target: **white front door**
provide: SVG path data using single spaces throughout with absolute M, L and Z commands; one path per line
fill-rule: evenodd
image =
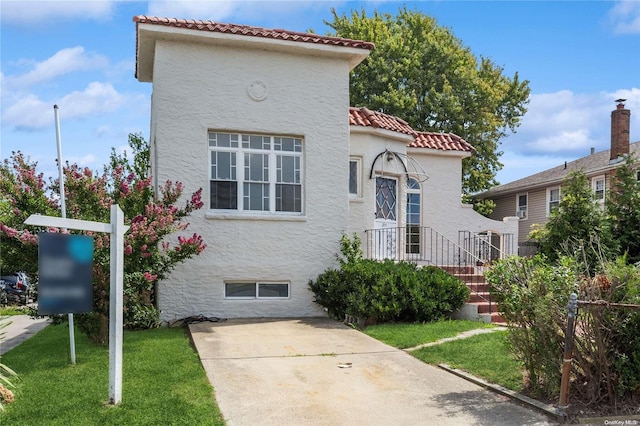
M 384 177 L 376 177 L 376 206 L 374 227 L 375 231 L 375 253 L 376 259 L 398 259 L 398 245 L 397 198 L 398 180 L 394 178 Z

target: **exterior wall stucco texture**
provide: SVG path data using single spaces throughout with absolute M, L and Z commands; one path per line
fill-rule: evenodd
M 170 321 L 192 315 L 227 317 L 287 317 L 324 315 L 323 310 L 313 302 L 313 294 L 308 288 L 308 282 L 334 263 L 340 238 L 348 225 L 348 62 L 342 60 L 257 51 L 164 41 L 157 41 L 155 54 L 152 129 L 158 182 L 179 180 L 185 184 L 185 197 L 202 187 L 204 208 L 191 214 L 189 232 L 200 232 L 208 246 L 203 253 L 176 268 L 168 279 L 159 284 L 158 301 L 162 320 Z M 231 211 L 223 216 L 209 211 L 209 154 L 207 140 L 207 130 L 228 131 L 257 134 L 294 136 L 303 138 L 303 216 L 278 217 L 240 216 Z M 290 283 L 290 298 L 286 300 L 224 300 L 224 281 L 273 281 Z M 247 95 L 249 85 L 257 79 L 268 86 L 268 98 L 258 102 Z
M 518 230 L 518 219 L 514 217 L 504 220 L 495 220 L 489 219 L 475 212 L 472 207 L 461 203 L 462 183 L 462 159 L 459 154 L 445 155 L 428 150 L 413 149 L 407 150 L 408 141 L 388 138 L 384 135 L 352 131 L 350 137 L 350 156 L 362 159 L 361 181 L 362 185 L 362 197 L 354 197 L 350 198 L 349 223 L 349 234 L 357 233 L 363 241 L 363 251 L 366 243 L 365 230 L 374 229 L 375 207 L 375 179 L 369 179 L 370 170 L 377 155 L 387 150 L 403 154 L 407 154 L 415 160 L 428 177 L 421 185 L 421 226 L 430 227 L 454 243 L 458 243 L 459 231 L 483 232 L 488 231 L 496 233 L 513 235 L 513 243 L 517 242 Z M 406 226 L 406 178 L 403 167 L 394 160 L 390 161 L 379 159 L 374 166 L 374 174 L 379 175 L 384 171 L 384 175 L 398 178 L 398 227 Z
M 518 219 L 514 217 L 508 217 L 502 220 L 493 220 L 485 217 L 474 211 L 470 205 L 465 205 L 461 203 L 462 185 L 462 159 L 455 156 L 429 155 L 427 151 L 423 154 L 414 151 L 410 154 L 415 158 L 426 172 L 430 179 L 422 183 L 424 226 L 430 226 L 453 242 L 458 242 L 458 231 L 482 232 L 489 231 L 502 234 L 512 234 L 515 242 L 518 236 Z

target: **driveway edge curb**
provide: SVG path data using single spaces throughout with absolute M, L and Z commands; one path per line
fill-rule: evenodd
M 497 393 L 518 401 L 545 414 L 562 423 L 566 421 L 567 417 L 561 410 L 556 407 L 549 405 L 528 397 L 519 393 L 498 385 L 490 383 L 482 379 L 460 370 L 451 367 L 446 364 L 438 364 L 438 367 L 450 373 Z

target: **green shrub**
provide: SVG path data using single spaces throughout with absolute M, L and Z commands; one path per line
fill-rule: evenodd
M 341 243 L 343 257 L 338 259 L 341 265 L 340 269 L 329 269 L 308 284 L 315 295 L 315 302 L 326 308 L 329 315 L 337 320 L 344 320 L 347 316 L 361 319 L 374 318 L 379 322 L 398 321 L 431 321 L 441 318 L 462 306 L 470 293 L 464 283 L 458 279 L 435 267 L 419 267 L 414 263 L 390 260 L 378 261 L 362 258 L 359 239 L 355 235 L 353 241 L 343 236 Z
M 548 397 L 557 397 L 559 393 L 563 350 L 567 324 L 567 306 L 570 293 L 576 293 L 580 302 L 575 324 L 571 395 L 588 404 L 608 403 L 614 404 L 640 391 L 640 311 L 614 304 L 640 304 L 640 267 L 626 264 L 625 259 L 588 266 L 574 258 L 561 255 L 555 263 L 551 263 L 542 255 L 531 258 L 514 257 L 496 262 L 485 275 L 503 317 L 511 325 L 508 337 L 513 354 L 522 362 L 527 372 L 530 391 Z M 588 260 L 589 256 L 577 253 L 577 259 Z M 602 271 L 593 277 L 588 274 L 590 270 Z M 599 304 L 586 304 L 595 301 Z

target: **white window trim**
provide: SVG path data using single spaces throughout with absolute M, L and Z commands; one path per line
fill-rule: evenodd
M 606 196 L 606 180 L 605 175 L 598 175 L 600 176 L 596 176 L 591 179 L 591 184 L 594 195 L 594 198 L 596 202 L 601 204 L 604 203 Z M 602 189 L 603 195 L 602 199 L 597 198 L 596 195 L 596 186 L 598 181 L 602 181 L 603 185 Z
M 528 202 L 529 198 L 528 193 L 520 193 L 516 195 L 516 216 L 521 220 L 527 220 L 528 218 Z M 527 198 L 527 204 L 523 206 L 519 205 L 521 195 L 522 196 L 526 196 Z M 525 207 L 524 212 L 524 214 L 520 213 L 522 212 L 521 207 Z
M 556 190 L 558 190 L 558 201 L 557 199 L 558 204 L 559 204 L 562 198 L 561 188 L 558 186 L 554 187 L 547 188 L 546 193 L 546 216 L 549 217 L 551 212 L 550 208 L 551 196 L 551 191 Z
M 349 179 L 350 177 L 350 168 L 351 162 L 356 162 L 357 166 L 356 167 L 356 176 L 357 180 L 356 185 L 356 193 L 351 193 L 349 187 L 348 189 L 350 198 L 362 198 L 362 157 L 349 157 Z
M 291 297 L 291 286 L 290 282 L 286 281 L 261 281 L 248 280 L 244 281 L 227 281 L 223 282 L 223 286 L 224 298 L 226 300 L 289 300 Z M 226 288 L 227 284 L 255 284 L 255 296 L 237 297 L 227 296 L 226 292 Z M 287 297 L 259 297 L 259 286 L 262 284 L 272 284 L 287 285 Z
M 234 132 L 209 129 L 207 133 L 207 141 L 209 140 L 209 133 L 224 133 L 238 135 L 238 147 L 212 147 L 207 143 L 207 151 L 208 185 L 213 180 L 211 174 L 211 152 L 236 152 L 236 180 L 238 188 L 237 199 L 237 209 L 210 209 L 211 193 L 209 188 L 207 199 L 207 217 L 212 218 L 222 215 L 228 217 L 277 217 L 305 217 L 305 190 L 306 186 L 304 177 L 305 173 L 304 168 L 304 138 L 299 136 L 272 134 L 260 134 L 249 132 Z M 270 190 L 269 211 L 253 210 L 244 210 L 244 153 L 260 153 L 262 152 L 269 156 L 269 186 Z M 279 155 L 295 156 L 300 157 L 301 212 L 276 211 L 276 207 L 277 163 L 276 158 Z M 271 140 L 270 151 L 247 148 L 242 148 L 242 135 L 253 135 L 269 137 Z M 302 147 L 302 152 L 280 151 L 274 150 L 274 137 L 301 139 Z

